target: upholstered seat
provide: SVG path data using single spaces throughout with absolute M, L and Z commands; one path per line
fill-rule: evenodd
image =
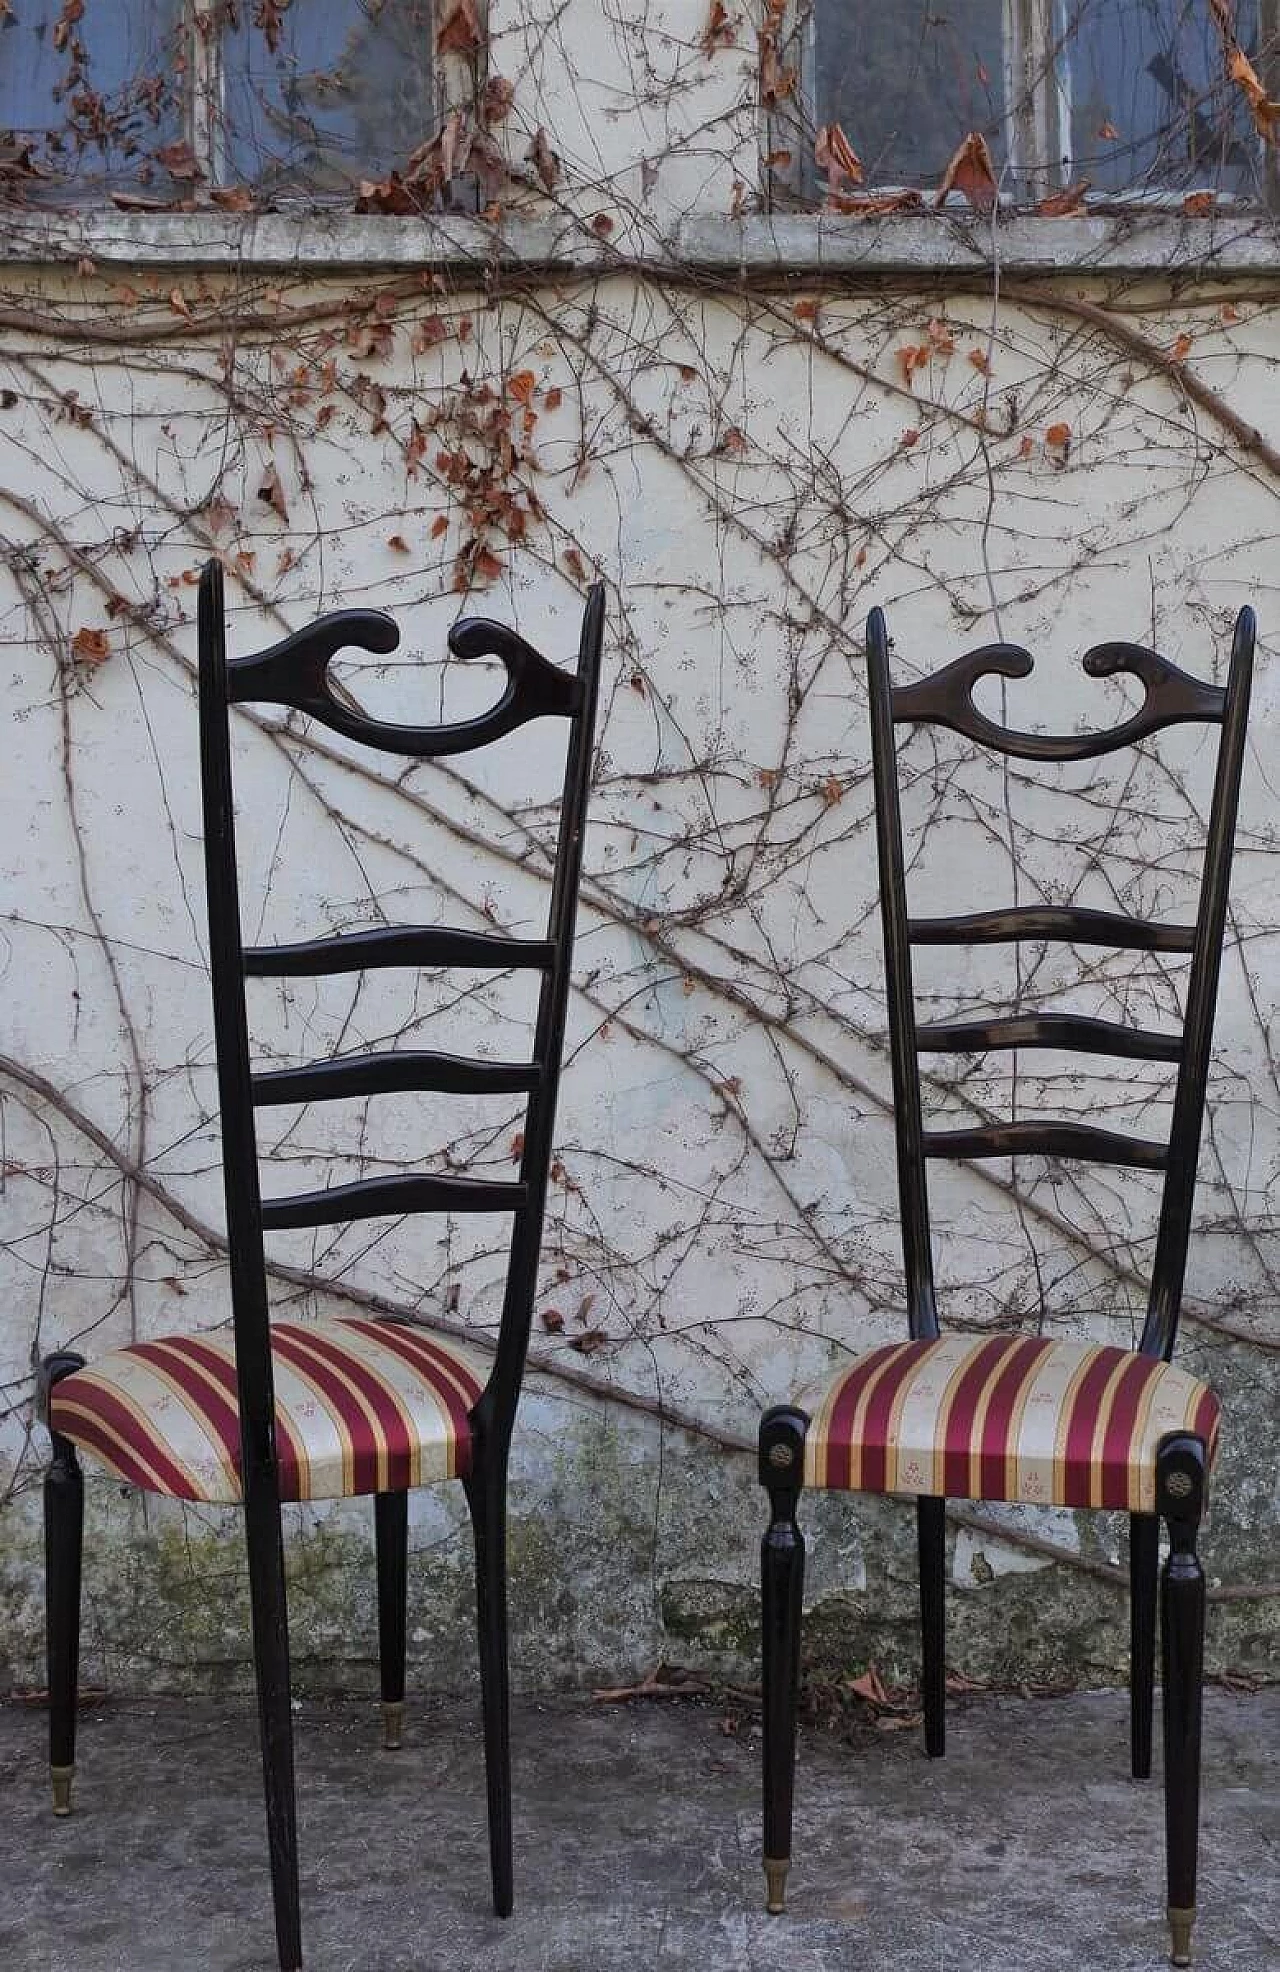
M 469 1473 L 471 1447 L 469 1415 L 483 1388 L 488 1367 L 460 1346 L 401 1323 L 353 1319 L 306 1323 L 282 1321 L 271 1324 L 280 1497 L 297 1501 L 396 1491 Z M 138 1343 L 112 1352 L 55 1383 L 50 1396 L 51 1429 L 80 1446 L 118 1477 L 148 1491 L 208 1503 L 241 1501 L 240 1446 L 233 1338 L 230 1331 Z
M 815 1487 L 1150 1512 L 1156 1509 L 1156 1452 L 1163 1436 L 1188 1431 L 1203 1439 L 1211 1462 L 1216 1445 L 1220 1405 L 1207 1384 L 1161 1360 L 1116 1347 L 1033 1337 L 948 1334 L 938 1339 L 884 1346 L 858 1358 L 800 1407 L 812 1416 L 805 1445 L 805 1485 Z

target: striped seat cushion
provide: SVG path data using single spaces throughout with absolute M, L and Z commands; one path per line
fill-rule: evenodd
M 956 1335 L 878 1348 L 853 1362 L 805 1408 L 812 1415 L 806 1442 L 805 1482 L 807 1486 L 1154 1512 L 1155 1456 L 1160 1439 L 1169 1432 L 1191 1431 L 1203 1439 L 1213 1461 L 1221 1406 L 1209 1387 L 1186 1372 L 1128 1349 L 1008 1335 L 991 1338 Z
M 469 1473 L 471 1447 L 470 1415 L 488 1374 L 480 1360 L 451 1342 L 411 1327 L 378 1320 L 338 1320 L 315 1323 L 277 1322 L 271 1328 L 280 1495 L 288 1501 L 343 1497 L 407 1488 Z M 114 1475 L 148 1491 L 204 1503 L 241 1500 L 239 1430 L 234 1351 L 230 1332 L 145 1341 L 113 1352 L 58 1382 L 51 1391 L 50 1426 L 88 1451 Z

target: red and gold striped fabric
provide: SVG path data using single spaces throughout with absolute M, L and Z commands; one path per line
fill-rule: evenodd
M 1121 1348 L 1031 1337 L 948 1336 L 881 1347 L 858 1359 L 805 1408 L 812 1416 L 805 1447 L 807 1486 L 1154 1512 L 1156 1449 L 1166 1433 L 1189 1430 L 1204 1439 L 1212 1463 L 1218 1432 L 1220 1403 L 1208 1386 L 1183 1370 Z
M 271 1324 L 280 1495 L 288 1501 L 348 1497 L 468 1476 L 471 1450 L 470 1415 L 488 1373 L 481 1361 L 457 1345 L 412 1327 L 373 1319 Z M 194 1501 L 232 1503 L 241 1500 L 239 1426 L 234 1350 L 229 1332 L 141 1342 L 113 1352 L 56 1383 L 51 1394 L 50 1424 L 118 1477 L 145 1490 Z

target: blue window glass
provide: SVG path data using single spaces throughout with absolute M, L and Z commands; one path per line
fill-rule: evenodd
M 1090 179 L 1094 191 L 1135 194 L 1207 189 L 1247 196 L 1261 190 L 1261 147 L 1240 88 L 1227 75 L 1223 38 L 1204 0 L 1067 0 L 1064 45 L 1072 108 L 1073 175 Z M 1238 0 L 1235 10 L 1235 35 L 1246 53 L 1258 43 L 1258 0 Z
M 14 0 L 0 23 L 0 128 L 30 147 L 33 161 L 54 175 L 46 189 L 138 187 L 157 181 L 170 192 L 174 182 L 154 162 L 154 154 L 182 137 L 183 0 L 85 0 L 80 8 L 63 0 Z
M 997 170 L 1004 154 L 1004 0 L 912 0 L 907 4 L 869 4 L 869 0 L 818 0 L 814 13 L 814 111 L 817 124 L 840 123 L 863 165 L 868 187 L 936 187 L 954 151 L 970 131 L 986 136 Z
M 277 16 L 278 36 L 274 49 L 243 0 L 235 24 L 226 31 L 223 48 L 226 177 L 264 190 L 347 198 L 358 179 L 384 177 L 432 135 L 432 0 L 307 0 Z

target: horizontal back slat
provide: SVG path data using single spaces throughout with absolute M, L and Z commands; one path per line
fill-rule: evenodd
M 461 1177 L 418 1174 L 364 1180 L 319 1191 L 263 1200 L 261 1209 L 263 1230 L 302 1228 L 425 1211 L 468 1213 L 518 1211 L 527 1201 L 527 1186 L 519 1182 L 484 1181 Z
M 1181 1053 L 1181 1037 L 1133 1027 L 1103 1019 L 1066 1013 L 1052 1013 L 1041 1015 L 1020 1015 L 917 1025 L 916 1044 L 918 1052 L 938 1051 L 972 1053 L 1005 1048 L 1057 1048 L 1138 1059 L 1177 1062 Z
M 1103 1162 L 1156 1170 L 1165 1168 L 1168 1147 L 1162 1142 L 1133 1137 L 1088 1125 L 1065 1122 L 1044 1123 L 1028 1121 L 999 1124 L 947 1131 L 926 1131 L 922 1139 L 925 1157 L 959 1159 L 1020 1155 L 1088 1158 Z
M 300 1067 L 255 1073 L 250 1079 L 254 1107 L 332 1100 L 394 1092 L 432 1092 L 489 1095 L 527 1093 L 537 1085 L 541 1072 L 538 1064 L 485 1061 L 436 1052 L 403 1051 L 340 1056 Z
M 550 968 L 555 950 L 550 940 L 514 940 L 499 935 L 442 927 L 381 927 L 296 943 L 244 948 L 243 967 L 247 977 L 317 976 L 397 966 L 460 967 L 525 970 Z
M 1066 906 L 1022 906 L 978 911 L 964 915 L 909 919 L 908 928 L 910 943 L 917 945 L 948 945 L 1051 940 L 1137 950 L 1189 952 L 1194 948 L 1194 926 L 1157 924 L 1120 913 Z

